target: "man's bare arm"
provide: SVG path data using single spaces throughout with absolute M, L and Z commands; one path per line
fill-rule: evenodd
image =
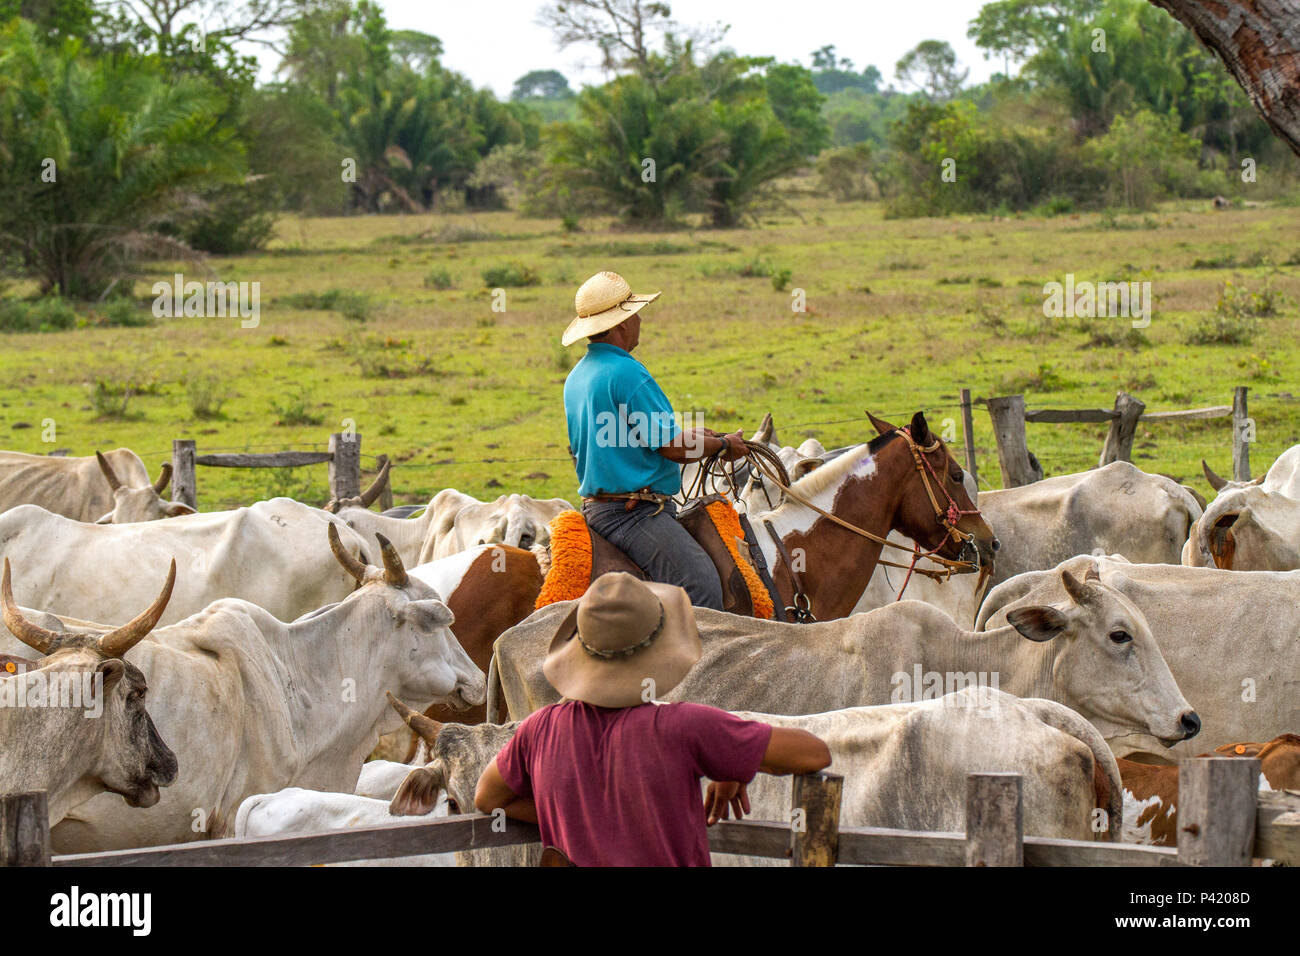
M 795 728 L 774 727 L 760 767 L 761 772 L 776 775 L 813 773 L 831 765 L 831 754 L 825 742 L 809 732 Z
M 508 787 L 501 775 L 494 758 L 480 777 L 476 787 L 474 800 L 475 806 L 481 813 L 490 814 L 497 809 L 503 809 L 507 817 L 534 824 L 538 822 L 535 804 L 531 797 L 521 797 Z
M 669 443 L 658 449 L 659 454 L 673 462 L 680 464 L 704 459 L 720 451 L 729 450 L 728 459 L 738 458 L 746 454 L 743 439 L 739 431 L 731 435 L 720 435 L 706 428 L 684 429 Z

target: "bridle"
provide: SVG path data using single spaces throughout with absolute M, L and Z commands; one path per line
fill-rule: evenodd
M 895 600 L 901 600 L 912 575 L 918 574 L 946 582 L 952 574 L 982 571 L 978 562 L 950 559 L 935 553 L 952 540 L 966 546 L 974 541 L 974 535 L 960 530 L 957 525 L 963 515 L 980 515 L 979 509 L 962 509 L 946 488 L 925 456 L 942 448 L 942 439 L 937 438 L 928 446 L 919 446 L 906 426 L 893 431 L 906 441 L 913 458 L 913 463 L 934 510 L 937 523 L 942 524 L 946 532 L 943 540 L 935 548 L 924 550 L 916 543 L 909 547 L 889 540 L 857 526 L 813 503 L 792 490 L 785 467 L 770 449 L 758 443 L 745 441 L 750 468 L 781 489 L 783 500 L 788 497 L 851 532 L 881 545 L 910 553 L 911 561 L 905 564 L 878 558 L 876 564 L 891 567 L 906 568 L 907 574 Z M 793 589 L 792 605 L 785 608 L 797 623 L 810 623 L 816 620 L 799 572 L 795 568 L 782 540 L 769 520 L 764 519 L 763 523 L 790 575 Z M 735 487 L 734 462 L 722 463 L 719 452 L 702 463 L 696 483 L 703 486 L 707 477 L 726 476 L 724 464 L 732 465 L 730 484 Z M 939 569 L 919 568 L 916 564 L 923 558 L 939 565 Z M 934 490 L 935 484 L 948 503 L 945 509 Z

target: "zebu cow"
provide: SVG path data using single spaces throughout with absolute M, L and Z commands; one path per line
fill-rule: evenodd
M 328 525 L 329 544 L 357 589 L 341 601 L 287 624 L 247 601 L 226 598 L 181 622 L 155 631 L 135 648 L 134 657 L 160 702 L 154 709 L 155 720 L 180 757 L 180 776 L 149 814 L 130 815 L 105 797 L 96 798 L 71 811 L 51 835 L 58 852 L 76 852 L 188 841 L 223 834 L 244 798 L 293 786 L 346 793 L 355 787 L 363 761 L 382 734 L 400 724 L 383 697 L 387 687 L 399 687 L 422 705 L 435 701 L 466 707 L 483 701 L 484 679 L 448 630 L 452 614 L 427 585 L 408 577 L 392 547 L 381 541 L 382 569 L 365 566 L 342 547 L 336 525 Z
M 1121 819 L 1120 777 L 1115 762 L 1099 733 L 1087 721 L 1064 706 L 1047 700 L 1020 700 L 990 688 L 971 687 L 937 700 L 871 707 L 860 707 L 804 716 L 741 712 L 741 718 L 805 730 L 825 741 L 833 757 L 829 770 L 845 777 L 840 825 L 950 831 L 964 828 L 967 775 L 972 772 L 1014 771 L 1024 776 L 1024 832 L 1034 835 L 1076 839 L 1118 839 L 1118 827 L 1092 826 L 1101 808 L 1106 823 Z M 517 729 L 518 724 L 466 726 L 426 722 L 407 708 L 404 712 L 422 738 L 430 763 L 412 772 L 392 800 L 395 814 L 426 813 L 445 791 L 456 805 L 472 797 L 479 776 Z M 790 820 L 791 779 L 759 773 L 749 785 L 753 819 Z
M 1127 462 L 1118 461 L 1086 472 L 1049 478 L 1021 487 L 983 492 L 978 500 L 980 509 L 1003 545 L 996 558 L 994 585 L 1024 572 L 1049 569 L 1077 554 L 1118 553 L 1135 562 L 1178 564 L 1191 527 L 1201 515 L 1201 508 L 1185 488 L 1165 476 L 1148 474 Z
M 331 555 L 323 534 L 327 523 L 337 527 L 351 554 L 363 555 L 366 542 L 336 518 L 287 498 L 278 498 L 231 511 L 194 514 L 162 521 L 120 525 L 91 525 L 53 514 L 33 505 L 23 505 L 0 514 L 0 556 L 10 557 L 16 565 L 31 569 L 17 585 L 17 598 L 22 605 L 87 620 L 124 619 L 153 597 L 138 575 L 113 573 L 115 568 L 159 566 L 175 557 L 179 580 L 161 623 L 172 623 L 199 611 L 221 597 L 242 597 L 285 621 L 345 597 L 356 584 Z
M 159 801 L 161 787 L 170 786 L 177 774 L 177 759 L 160 736 L 145 705 L 146 681 L 140 669 L 123 657 L 148 634 L 166 606 L 175 577 L 174 561 L 162 592 L 146 610 L 125 625 L 94 636 L 54 635 L 28 620 L 13 600 L 9 562 L 6 558 L 0 583 L 0 606 L 6 626 L 41 657 L 0 673 L 0 793 L 46 790 L 50 824 L 57 824 L 73 809 L 105 791 L 121 796 L 130 807 L 151 807 Z M 88 692 L 83 696 L 66 690 L 72 683 Z M 21 659 L 9 655 L 7 663 L 14 664 Z
M 1179 784 L 1179 767 L 1175 765 L 1151 765 L 1123 759 L 1118 761 L 1124 789 L 1124 840 L 1129 842 L 1174 847 L 1177 843 L 1177 815 Z M 1259 787 L 1260 791 L 1292 789 L 1300 791 L 1300 735 L 1284 734 L 1269 742 L 1228 744 L 1215 748 L 1214 754 L 1225 756 L 1258 757 L 1261 761 Z
M 0 512 L 25 504 L 35 505 L 56 514 L 84 522 L 121 523 L 152 520 L 190 513 L 194 510 L 183 504 L 164 501 L 160 496 L 172 476 L 170 463 L 163 466 L 158 481 L 151 486 L 145 466 L 134 452 L 123 447 L 102 454 L 97 451 L 95 457 L 66 457 L 33 455 L 10 451 L 0 452 Z
M 1269 492 L 1279 493 L 1288 497 L 1300 499 L 1300 445 L 1295 445 L 1283 452 L 1270 467 L 1264 476 L 1252 480 L 1242 481 L 1223 479 L 1212 470 L 1202 458 L 1202 468 L 1208 483 L 1215 492 L 1221 494 L 1225 492 L 1243 488 L 1258 486 Z
M 1258 571 L 1285 571 L 1300 568 L 1300 499 L 1268 489 L 1266 481 L 1259 485 L 1249 484 L 1221 491 L 1193 526 L 1182 553 L 1182 564 L 1191 567 L 1215 567 L 1227 570 Z
M 757 621 L 697 607 L 694 611 L 704 650 L 702 659 L 664 699 L 693 701 L 727 709 L 809 715 L 848 707 L 915 700 L 937 685 L 950 690 L 981 682 L 1022 697 L 1041 697 L 1058 701 L 1087 718 L 1108 740 L 1143 731 L 1171 744 L 1196 734 L 1200 723 L 1174 681 L 1142 614 L 1126 597 L 1095 579 L 1095 570 L 1080 580 L 1064 572 L 1056 580 L 1069 596 L 1054 606 L 1024 606 L 1010 617 L 1012 624 L 985 633 L 962 630 L 942 611 L 916 601 L 904 601 L 846 619 L 802 625 Z M 519 719 L 558 698 L 541 671 L 550 640 L 573 602 L 562 602 L 541 609 L 497 639 L 489 673 L 488 714 L 496 719 Z
M 1196 706 L 1204 728 L 1195 743 L 1178 744 L 1170 754 L 1147 736 L 1122 740 L 1107 737 L 1117 756 L 1146 752 L 1174 760 L 1237 741 L 1268 739 L 1285 728 L 1300 726 L 1300 641 L 1294 615 L 1300 604 L 1300 572 L 1240 572 L 1159 564 L 1131 564 L 1111 558 L 1078 556 L 1050 571 L 1026 573 L 996 587 L 983 602 L 977 622 L 978 629 L 998 629 L 1015 609 L 1069 600 L 1061 585 L 1062 574 L 1097 566 L 1102 580 L 1142 612 L 1178 686 Z
M 378 532 L 391 540 L 404 562 L 413 566 L 446 557 L 481 544 L 503 544 L 524 549 L 549 543 L 549 522 L 558 512 L 573 508 L 565 499 L 536 499 L 526 495 L 502 495 L 492 502 L 484 502 L 452 489 L 440 491 L 417 517 L 397 518 L 368 511 L 388 478 L 390 467 L 386 464 L 370 487 L 358 498 L 329 502 L 325 507 L 369 541 Z

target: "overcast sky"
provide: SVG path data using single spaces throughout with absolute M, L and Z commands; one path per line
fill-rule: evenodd
M 975 83 L 984 80 L 1001 64 L 988 61 L 966 37 L 967 26 L 985 0 L 912 0 L 902 3 L 867 0 L 678 0 L 671 2 L 674 19 L 689 26 L 720 22 L 731 26 L 724 44 L 745 55 L 772 55 L 783 61 L 811 65 L 811 51 L 833 43 L 839 56 L 850 58 L 857 70 L 874 63 L 891 83 L 894 65 L 905 52 L 924 39 L 947 40 Z M 379 0 L 393 29 L 414 29 L 439 37 L 444 47 L 443 65 L 467 76 L 477 86 L 491 87 L 500 98 L 508 97 L 515 79 L 534 69 L 559 69 L 574 87 L 601 80 L 594 51 L 581 46 L 559 51 L 549 31 L 536 23 L 542 0 Z

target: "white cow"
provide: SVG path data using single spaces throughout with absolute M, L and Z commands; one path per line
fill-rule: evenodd
M 401 724 L 385 702 L 384 691 L 393 687 L 425 707 L 436 702 L 464 708 L 483 701 L 485 679 L 450 632 L 451 613 L 428 586 L 407 576 L 392 546 L 382 546 L 383 569 L 365 566 L 342 547 L 336 525 L 330 524 L 327 536 L 339 562 L 359 587 L 345 599 L 287 624 L 245 600 L 223 599 L 182 622 L 155 630 L 132 654 L 158 701 L 153 710 L 160 732 L 172 743 L 180 763 L 180 776 L 148 814 L 130 815 L 104 796 L 73 809 L 51 835 L 57 852 L 79 852 L 186 841 L 224 833 L 244 798 L 293 786 L 339 792 L 354 790 L 364 760 L 382 734 Z
M 697 607 L 694 612 L 703 645 L 703 657 L 665 699 L 694 701 L 727 709 L 796 714 L 820 713 L 846 707 L 918 700 L 936 685 L 951 690 L 981 682 L 1018 696 L 1054 699 L 1083 715 L 1108 739 L 1143 732 L 1173 744 L 1195 733 L 1200 724 L 1174 680 L 1140 610 L 1122 594 L 1096 580 L 1094 568 L 1056 576 L 1068 596 L 1059 602 L 1021 607 L 1006 626 L 984 632 L 964 630 L 937 608 L 908 599 L 864 614 L 804 625 L 755 620 Z M 488 714 L 518 719 L 559 698 L 542 673 L 542 662 L 563 616 L 572 610 L 573 602 L 558 602 L 541 609 L 497 638 L 489 671 Z
M 356 584 L 331 555 L 325 536 L 325 525 L 337 527 L 350 553 L 359 556 L 374 548 L 336 518 L 288 498 L 278 498 L 231 511 L 194 514 L 162 521 L 120 525 L 92 525 L 50 513 L 34 505 L 23 505 L 0 514 L 0 555 L 29 570 L 17 584 L 17 598 L 23 605 L 87 620 L 122 619 L 153 598 L 147 583 L 128 571 L 138 567 L 158 567 L 175 558 L 179 571 L 176 589 L 161 623 L 172 623 L 199 611 L 221 597 L 241 597 L 286 620 L 345 597 Z
M 1268 489 L 1266 484 L 1250 484 L 1221 491 L 1193 526 L 1182 553 L 1182 563 L 1187 566 L 1249 571 L 1285 571 L 1300 568 L 1300 500 Z
M 123 626 L 87 636 L 57 635 L 30 620 L 16 605 L 12 594 L 10 562 L 6 559 L 0 581 L 0 606 L 6 626 L 29 648 L 41 655 L 35 660 L 6 655 L 0 679 L 0 794 L 42 790 L 47 793 L 49 821 L 53 825 L 97 794 L 119 794 L 130 807 L 152 807 L 160 798 L 159 788 L 171 785 L 177 774 L 177 759 L 159 734 L 145 705 L 146 681 L 140 669 L 123 658 L 154 626 L 167 604 L 175 577 L 174 562 L 160 596 L 142 613 Z
M 390 539 L 405 563 L 413 566 L 458 553 L 479 544 L 501 543 L 528 549 L 549 544 L 549 523 L 559 512 L 573 508 L 565 499 L 537 499 L 520 494 L 503 495 L 491 502 L 484 502 L 453 489 L 446 489 L 435 496 L 419 515 L 402 519 L 367 510 L 388 479 L 390 467 L 386 464 L 368 490 L 357 498 L 330 502 L 324 507 L 370 541 L 377 532 Z
M 996 629 L 1017 608 L 1068 601 L 1061 584 L 1062 573 L 1097 565 L 1103 582 L 1128 599 L 1143 615 L 1180 689 L 1195 706 L 1204 729 L 1195 740 L 1178 744 L 1171 753 L 1147 735 L 1108 739 L 1117 756 L 1146 752 L 1167 759 L 1194 756 L 1228 743 L 1269 739 L 1300 724 L 1300 644 L 1294 610 L 1300 606 L 1300 572 L 1243 572 L 1159 564 L 1131 564 L 1112 558 L 1078 556 L 1052 570 L 1023 574 L 993 589 L 982 607 L 977 624 L 980 629 Z M 1121 664 L 1128 653 L 1118 645 L 1113 651 Z
M 1119 461 L 1082 473 L 1052 477 L 1020 487 L 982 492 L 978 506 L 1001 543 L 993 579 L 995 584 L 1025 572 L 1051 568 L 1074 555 L 1093 553 L 1120 553 L 1133 562 L 1178 564 L 1191 527 L 1201 515 L 1201 508 L 1189 491 L 1167 477 L 1145 473 L 1128 462 Z
M 275 793 L 250 796 L 242 802 L 237 812 L 234 829 L 234 838 L 276 837 L 416 822 L 419 818 L 392 815 L 388 798 L 380 799 L 352 794 L 324 792 L 293 787 Z M 339 864 L 343 866 L 418 866 L 451 867 L 456 865 L 456 853 L 439 853 Z M 432 819 L 448 817 L 448 801 L 444 791 L 431 811 L 421 816 Z M 412 768 L 403 764 L 404 777 Z
M 144 465 L 136 454 L 128 449 L 120 448 L 92 457 L 67 457 L 34 455 L 11 451 L 0 451 L 0 512 L 27 503 L 81 522 L 121 523 L 152 520 L 190 513 L 194 510 L 183 504 L 164 501 L 160 496 L 171 479 L 171 464 L 164 464 L 157 482 L 151 485 Z
M 1264 476 L 1248 481 L 1242 481 L 1223 479 L 1212 470 L 1202 458 L 1202 467 L 1206 478 L 1212 489 L 1217 493 L 1255 486 L 1263 487 L 1267 491 L 1283 494 L 1288 497 L 1300 499 L 1300 445 L 1295 445 L 1283 452 L 1275 461 Z

